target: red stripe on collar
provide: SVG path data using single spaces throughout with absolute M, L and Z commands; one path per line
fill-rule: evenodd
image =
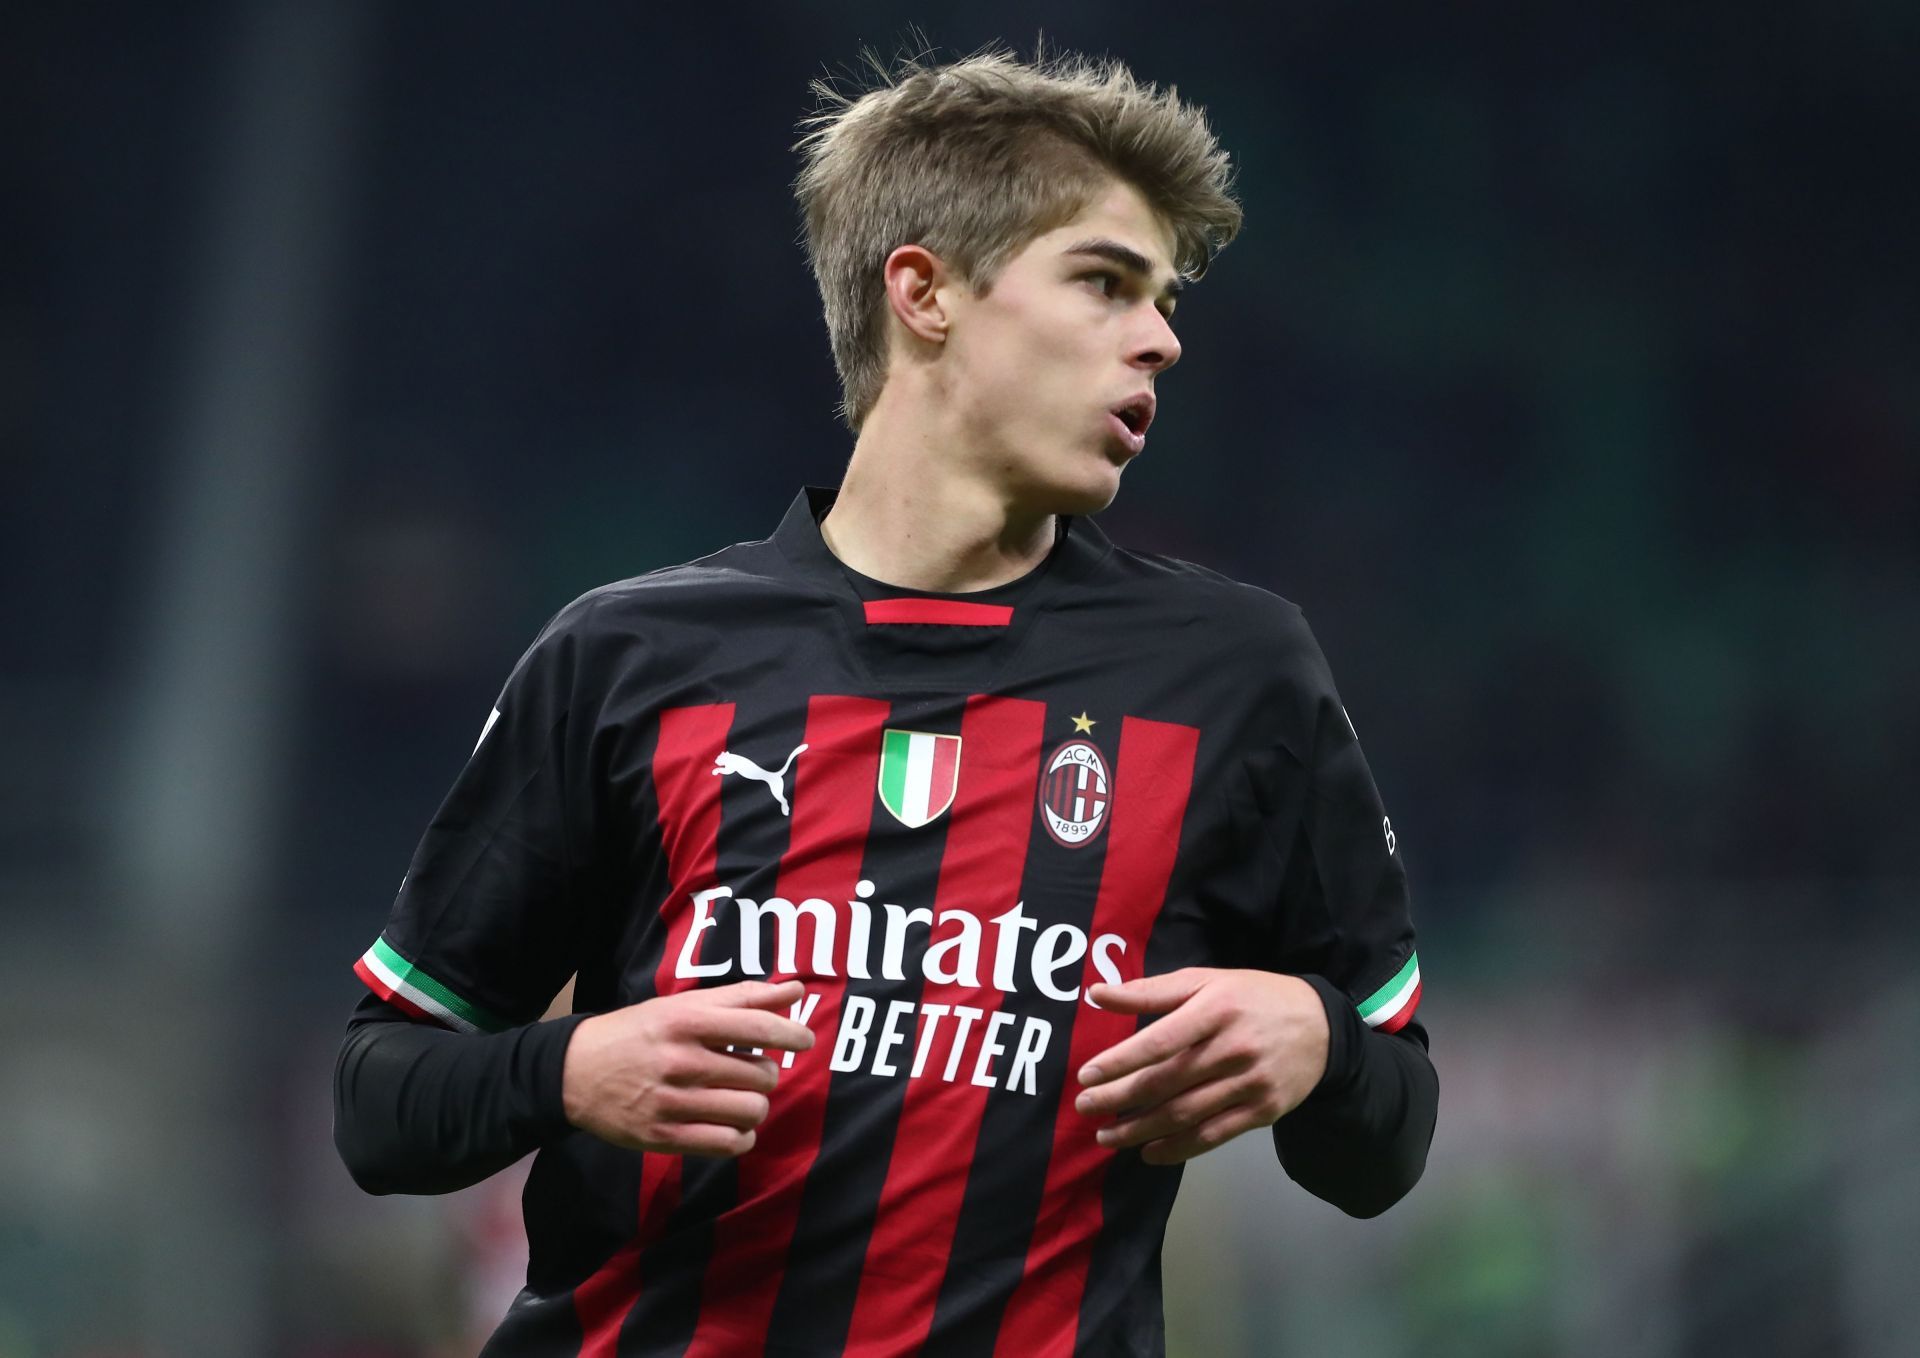
M 900 598 L 864 601 L 865 618 L 868 625 L 924 623 L 969 626 L 1009 626 L 1014 612 L 1013 606 L 979 604 L 928 598 Z

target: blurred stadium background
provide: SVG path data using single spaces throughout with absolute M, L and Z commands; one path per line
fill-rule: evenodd
M 1102 524 L 1121 542 L 1199 560 L 1301 602 L 1333 662 L 1411 865 L 1442 1110 L 1426 1181 L 1383 1219 L 1354 1223 L 1291 1186 L 1258 1136 L 1194 1164 L 1167 1245 L 1172 1355 L 1911 1355 L 1913 1259 L 1920 1244 L 1920 997 L 1913 855 L 1920 798 L 1920 352 L 1913 150 L 1920 132 L 1920 10 L 1906 0 L 1761 5 L 1437 7 L 1408 0 L 1207 8 L 1079 2 L 572 7 L 241 2 L 10 6 L 0 222 L 0 622 L 0 1358 L 420 1358 L 471 1353 L 517 1282 L 517 1189 L 511 1178 L 447 1199 L 366 1199 L 330 1149 L 329 1070 L 362 950 L 511 662 L 554 608 L 588 587 L 769 533 L 800 484 L 836 482 L 849 446 L 787 188 L 807 80 L 918 24 L 949 54 L 998 38 L 1110 52 L 1205 104 L 1240 166 L 1248 229 L 1181 310 L 1186 359 L 1164 382 L 1160 431 Z

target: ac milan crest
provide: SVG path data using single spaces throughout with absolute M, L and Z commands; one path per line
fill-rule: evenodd
M 1066 847 L 1080 847 L 1096 837 L 1106 821 L 1111 801 L 1111 783 L 1106 759 L 1091 741 L 1078 736 L 1059 745 L 1047 760 L 1041 775 L 1039 794 L 1041 814 L 1052 839 Z

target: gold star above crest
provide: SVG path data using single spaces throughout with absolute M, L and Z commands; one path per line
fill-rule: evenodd
M 1088 718 L 1084 710 L 1081 714 L 1071 718 L 1076 728 L 1076 733 L 1090 733 L 1092 728 L 1096 724 L 1095 720 Z

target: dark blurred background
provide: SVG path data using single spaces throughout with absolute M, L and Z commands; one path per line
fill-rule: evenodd
M 518 1282 L 514 1176 L 441 1200 L 363 1198 L 332 1155 L 328 1079 L 359 956 L 513 660 L 552 611 L 588 587 L 768 534 L 802 483 L 836 484 L 851 446 L 788 188 L 808 80 L 900 46 L 911 20 L 948 56 L 996 39 L 1109 53 L 1203 105 L 1238 164 L 1247 228 L 1180 308 L 1185 361 L 1163 381 L 1159 431 L 1101 524 L 1122 544 L 1197 560 L 1301 603 L 1331 660 L 1411 866 L 1442 1114 L 1426 1181 L 1385 1218 L 1354 1223 L 1288 1184 L 1258 1135 L 1194 1164 L 1166 1247 L 1171 1355 L 1909 1355 L 1912 1255 L 1920 1239 L 1916 817 L 1920 810 L 1920 313 L 1913 154 L 1920 125 L 1920 8 L 1905 0 L 1774 6 L 1117 5 L 800 3 L 682 8 L 279 2 L 9 6 L 0 109 L 0 1022 L 0 1358 L 404 1358 L 472 1353 Z

